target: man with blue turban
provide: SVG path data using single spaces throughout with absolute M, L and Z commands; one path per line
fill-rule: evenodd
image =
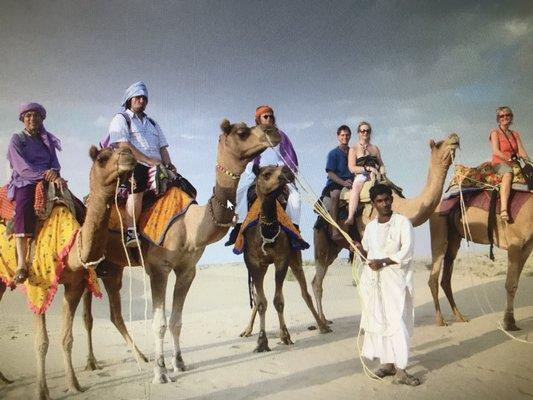
M 124 111 L 115 115 L 109 126 L 109 145 L 119 148 L 130 148 L 138 163 L 133 172 L 135 185 L 127 200 L 126 207 L 126 218 L 127 230 L 125 236 L 125 242 L 128 247 L 137 247 L 137 233 L 134 228 L 134 221 L 138 220 L 141 213 L 143 194 L 148 188 L 149 168 L 163 163 L 168 168 L 174 170 L 167 148 L 168 143 L 159 125 L 151 118 L 146 115 L 145 110 L 148 104 L 148 91 L 144 82 L 139 81 L 127 88 L 122 100 Z

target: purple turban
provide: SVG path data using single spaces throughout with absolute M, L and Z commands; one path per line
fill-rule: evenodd
M 30 111 L 37 111 L 41 116 L 43 120 L 46 118 L 46 112 L 45 108 L 41 105 L 37 103 L 33 102 L 28 102 L 26 103 L 22 103 L 19 107 L 19 120 L 23 122 L 24 114 Z

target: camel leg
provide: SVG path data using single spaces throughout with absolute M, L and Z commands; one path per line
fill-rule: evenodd
M 165 297 L 169 271 L 167 270 L 161 270 L 156 267 L 152 267 L 149 272 L 150 274 L 150 282 L 152 294 L 153 322 L 152 326 L 155 338 L 155 362 L 153 383 L 156 384 L 168 383 L 170 381 L 165 364 L 163 348 L 164 337 L 167 327 L 167 322 L 165 312 Z
M 85 284 L 82 276 L 80 280 L 74 284 L 69 284 L 65 285 L 65 292 L 63 302 L 63 315 L 62 338 L 62 343 L 67 386 L 70 393 L 78 393 L 83 391 L 78 382 L 72 363 L 72 358 L 73 336 L 72 331 L 74 315 L 77 307 L 85 289 Z
M 174 288 L 172 311 L 169 323 L 169 327 L 173 340 L 173 354 L 172 363 L 174 371 L 186 371 L 186 366 L 181 355 L 180 342 L 180 337 L 182 326 L 182 313 L 185 299 L 196 273 L 196 268 L 191 268 L 181 273 L 175 272 L 176 276 L 176 280 Z
M 0 372 L 0 382 L 7 384 L 13 383 L 14 382 L 8 379 Z M 0 302 L 2 298 L 4 293 L 5 293 L 6 288 L 5 284 L 1 281 L 0 282 Z
M 323 281 L 327 271 L 328 267 L 323 265 L 319 260 L 315 260 L 315 275 L 312 281 L 312 285 L 315 298 L 317 305 L 317 309 L 318 315 L 323 324 L 331 324 L 332 322 L 326 319 L 323 310 L 322 302 L 323 288 Z
M 435 320 L 437 326 L 448 326 L 442 315 L 438 294 L 439 289 L 438 284 L 441 268 L 448 246 L 447 219 L 436 214 L 433 214 L 430 218 L 430 232 L 432 256 L 432 268 L 428 282 L 429 287 L 433 298 L 435 309 Z
M 441 286 L 449 302 L 457 322 L 468 322 L 468 319 L 461 314 L 454 300 L 451 284 L 451 279 L 453 272 L 454 262 L 461 244 L 461 237 L 455 232 L 453 231 L 448 234 L 448 246 L 443 263 L 443 271 L 441 281 Z
M 110 314 L 110 319 L 124 339 L 129 347 L 132 349 L 133 353 L 137 360 L 141 359 L 145 362 L 148 362 L 148 358 L 141 352 L 135 344 L 128 331 L 123 318 L 121 307 L 121 301 L 120 292 L 122 285 L 123 268 L 115 265 L 113 265 L 102 279 L 104 286 L 109 298 Z
M 44 314 L 34 315 L 35 327 L 35 348 L 37 360 L 36 365 L 37 369 L 36 388 L 36 397 L 40 400 L 51 400 L 51 399 L 47 385 L 46 378 L 45 364 L 47 351 L 49 346 L 49 340 L 46 325 L 46 318 Z
M 515 331 L 520 329 L 516 324 L 514 316 L 514 299 L 518 286 L 519 278 L 524 265 L 532 250 L 533 246 L 533 240 L 531 240 L 522 247 L 515 245 L 508 246 L 508 268 L 505 286 L 507 294 L 507 301 L 503 324 L 504 329 L 508 331 Z
M 279 332 L 279 336 L 282 343 L 288 345 L 294 344 L 292 341 L 284 319 L 284 307 L 283 286 L 284 280 L 287 273 L 288 267 L 288 262 L 284 262 L 284 265 L 276 265 L 275 280 L 275 293 L 273 301 L 276 310 L 278 315 L 280 331 Z
M 260 319 L 260 329 L 256 349 L 255 347 L 254 352 L 263 352 L 271 350 L 268 345 L 268 341 L 266 333 L 266 322 L 265 318 L 266 316 L 267 302 L 263 287 L 264 278 L 268 265 L 249 265 L 250 261 L 245 259 L 248 266 L 249 271 L 251 271 L 253 283 L 256 293 L 256 303 Z
M 254 324 L 257 313 L 257 304 L 255 301 L 252 310 L 251 317 L 249 323 L 243 332 L 241 332 L 240 337 L 247 337 L 251 336 L 253 329 Z
M 83 316 L 84 324 L 87 334 L 88 354 L 87 358 L 86 371 L 93 371 L 102 368 L 98 366 L 97 361 L 94 355 L 92 336 L 93 321 L 92 310 L 92 293 L 86 288 L 83 295 Z
M 297 260 L 293 261 L 290 265 L 292 271 L 300 286 L 301 292 L 302 297 L 312 314 L 319 328 L 320 333 L 328 333 L 332 331 L 327 324 L 322 321 L 319 316 L 314 306 L 311 296 L 308 291 L 307 286 L 305 275 L 302 267 L 301 260 L 301 255 Z

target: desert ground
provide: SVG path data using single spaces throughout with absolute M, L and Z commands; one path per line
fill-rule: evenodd
M 278 322 L 275 310 L 271 302 L 267 311 L 267 331 L 271 352 L 253 353 L 257 338 L 257 325 L 252 337 L 240 338 L 239 334 L 248 323 L 249 313 L 246 267 L 241 263 L 200 266 L 185 305 L 181 344 L 188 371 L 172 373 L 173 381 L 163 385 L 152 385 L 152 363 L 138 364 L 109 319 L 107 298 L 93 301 L 95 353 L 101 369 L 85 372 L 86 336 L 79 306 L 74 327 L 74 362 L 83 393 L 70 395 L 66 390 L 59 340 L 62 294 L 60 289 L 46 317 L 51 343 L 47 360 L 48 384 L 52 398 L 132 400 L 137 399 L 386 399 L 533 399 L 533 344 L 513 340 L 498 328 L 505 302 L 505 253 L 497 253 L 497 263 L 491 263 L 486 254 L 475 254 L 463 251 L 455 269 L 453 284 L 458 305 L 471 322 L 459 324 L 453 320 L 448 303 L 441 294 L 441 305 L 450 326 L 438 327 L 434 325 L 434 308 L 427 284 L 429 260 L 417 260 L 415 279 L 415 325 L 409 371 L 422 380 L 422 385 L 415 388 L 391 384 L 392 379 L 373 381 L 365 375 L 356 348 L 356 341 L 361 311 L 356 289 L 352 282 L 351 265 L 340 258 L 330 269 L 324 284 L 324 306 L 327 317 L 332 320 L 333 333 L 323 334 L 306 329 L 315 322 L 300 296 L 298 285 L 289 275 L 284 285 L 286 322 L 295 345 L 281 345 L 277 337 Z M 0 370 L 15 383 L 8 385 L 0 384 L 0 399 L 24 399 L 34 397 L 36 375 L 33 344 L 33 317 L 26 307 L 23 293 L 18 290 L 5 294 L 0 306 Z M 149 288 L 143 290 L 143 270 L 136 268 L 125 273 L 122 293 L 124 316 L 138 346 L 153 359 L 153 337 L 150 322 Z M 530 258 L 522 275 L 515 303 L 515 315 L 521 330 L 515 336 L 533 343 L 533 262 Z M 265 281 L 270 301 L 274 292 L 273 275 L 270 270 Z M 168 368 L 170 364 L 171 342 L 168 330 L 165 343 Z M 305 268 L 309 287 L 314 271 L 311 261 Z M 170 305 L 172 291 L 168 289 L 167 298 Z M 367 362 L 374 369 L 378 362 Z

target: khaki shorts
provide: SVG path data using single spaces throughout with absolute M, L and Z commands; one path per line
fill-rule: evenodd
M 494 166 L 493 167 L 494 172 L 498 175 L 501 176 L 502 176 L 507 173 L 513 173 L 513 168 L 505 163 L 501 163 Z

